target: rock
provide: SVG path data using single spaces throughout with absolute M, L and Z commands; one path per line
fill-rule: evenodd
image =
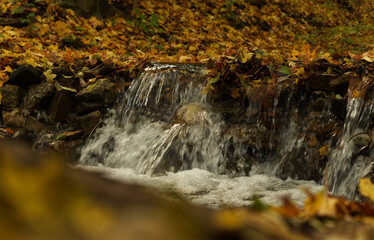
M 91 134 L 93 130 L 95 130 L 97 127 L 102 121 L 102 117 L 100 111 L 97 111 L 93 112 L 77 118 L 77 122 L 81 129 L 83 129 L 85 132 L 84 137 L 85 137 Z
M 83 115 L 88 113 L 102 108 L 102 104 L 100 103 L 94 103 L 86 102 L 82 102 L 76 106 L 75 111 L 78 115 Z
M 104 76 L 109 74 L 115 71 L 117 69 L 111 64 L 105 64 L 99 69 L 98 73 L 99 75 Z
M 58 121 L 64 121 L 68 119 L 69 113 L 72 113 L 74 109 L 76 103 L 74 95 L 74 93 L 66 91 L 63 91 L 59 90 L 61 91 L 56 91 L 50 104 L 48 109 L 48 113 L 53 120 Z
M 327 91 L 331 90 L 330 82 L 330 80 L 337 76 L 333 74 L 329 74 L 323 73 L 321 74 L 315 73 L 305 79 L 306 87 L 309 90 L 316 90 Z
M 232 125 L 225 131 L 224 136 L 227 138 L 233 138 L 235 142 L 252 146 L 254 146 L 263 150 L 270 150 L 276 147 L 275 140 L 274 138 L 271 138 L 271 132 L 267 128 L 262 125 L 253 124 L 251 125 Z
M 81 87 L 82 88 L 78 79 L 76 78 L 61 78 L 57 80 L 57 81 L 61 86 L 70 88 L 74 89 L 81 90 Z
M 10 108 L 14 108 L 20 106 L 21 102 L 24 92 L 24 90 L 20 87 L 16 85 L 12 85 L 8 84 L 1 87 L 0 88 L 0 93 L 2 97 L 1 100 L 1 107 Z
M 3 119 L 4 125 L 8 126 L 12 126 L 26 129 L 34 132 L 35 133 L 40 131 L 46 127 L 34 117 L 30 115 L 28 111 L 16 109 L 12 111 L 3 115 Z
M 332 113 L 328 112 L 310 112 L 307 118 L 302 121 L 302 124 L 306 124 L 307 133 L 309 131 L 314 132 L 319 140 L 326 139 L 328 138 L 328 135 L 336 130 L 340 123 L 340 122 Z
M 98 110 L 102 107 L 108 106 L 114 103 L 116 99 L 116 91 L 115 84 L 106 79 L 100 79 L 83 89 L 75 96 L 79 104 L 85 103 L 98 104 L 96 105 L 101 107 L 99 108 L 94 109 L 94 110 Z M 84 112 L 88 109 L 83 109 L 83 108 L 79 111 Z
M 32 86 L 27 92 L 23 100 L 22 106 L 23 108 L 28 110 L 39 109 L 45 108 L 47 103 L 51 100 L 52 97 L 55 90 L 55 86 L 51 83 L 45 82 L 38 85 Z
M 361 148 L 370 146 L 372 141 L 370 136 L 368 134 L 364 133 L 360 134 L 358 134 L 354 136 L 350 139 L 357 148 L 361 149 Z
M 224 169 L 221 173 L 226 175 L 233 176 L 248 176 L 251 169 L 254 161 L 252 157 L 248 156 L 237 156 L 233 157 L 229 157 L 225 164 Z
M 10 76 L 8 81 L 5 83 L 8 84 L 17 85 L 23 87 L 21 88 L 25 88 L 28 86 L 41 83 L 40 72 L 37 70 L 32 66 L 28 64 L 24 64 L 19 67 L 19 68 L 12 72 Z
M 319 112 L 321 112 L 327 109 L 331 106 L 331 100 L 326 98 L 319 98 L 317 99 L 312 101 L 311 106 L 312 111 Z
M 246 118 L 246 122 L 249 124 L 254 124 L 259 121 L 259 118 L 260 108 L 257 108 L 251 107 L 249 108 L 248 108 L 244 115 Z
M 275 158 L 277 162 L 277 168 L 275 172 L 276 176 L 282 179 L 293 178 L 291 179 L 312 180 L 319 182 L 322 178 L 324 169 L 326 165 L 326 161 L 321 159 L 319 154 L 318 147 L 314 148 L 310 148 L 306 142 L 303 142 L 302 144 L 293 147 L 285 153 L 280 153 L 280 155 Z
M 179 122 L 190 124 L 195 124 L 200 123 L 206 119 L 207 112 L 198 104 L 196 103 L 190 103 L 192 104 L 185 105 L 181 107 L 177 110 L 177 113 L 174 119 L 174 121 Z
M 335 92 L 342 90 L 342 89 L 346 89 L 348 88 L 350 79 L 354 77 L 355 75 L 355 73 L 353 72 L 347 72 L 342 75 L 330 81 L 330 83 L 329 83 L 332 90 L 337 91 Z
M 333 99 L 332 101 L 332 105 L 331 110 L 334 115 L 343 120 L 345 118 L 346 114 L 346 105 L 347 101 L 344 99 Z

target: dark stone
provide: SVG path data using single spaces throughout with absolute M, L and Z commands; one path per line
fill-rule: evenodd
M 256 147 L 259 147 L 264 150 L 269 150 L 275 147 L 275 139 L 271 137 L 271 132 L 267 128 L 262 125 L 253 124 L 251 125 L 232 125 L 225 131 L 224 136 L 227 138 L 232 138 L 235 142 Z
M 337 128 L 339 126 L 340 122 L 334 115 L 328 112 L 310 112 L 309 116 L 305 119 L 303 120 L 302 124 L 306 124 L 306 131 L 309 132 L 314 132 L 319 140 L 326 139 L 327 139 L 330 133 L 334 132 Z
M 27 92 L 23 100 L 22 107 L 29 110 L 36 109 L 45 108 L 47 103 L 51 100 L 52 97 L 55 90 L 55 86 L 51 83 L 45 82 L 38 85 L 32 86 Z
M 77 122 L 81 129 L 85 131 L 84 137 L 85 137 L 91 134 L 93 130 L 95 130 L 97 127 L 102 121 L 102 117 L 100 111 L 96 111 L 94 112 L 93 112 L 77 118 Z
M 347 72 L 342 75 L 330 81 L 330 85 L 331 89 L 337 92 L 348 88 L 350 79 L 354 77 L 355 75 L 355 73 L 353 72 Z
M 14 71 L 11 74 L 8 81 L 5 83 L 8 84 L 17 85 L 22 87 L 25 88 L 30 85 L 37 84 L 41 83 L 40 72 L 32 66 L 28 64 L 24 64 Z
M 98 74 L 102 76 L 103 76 L 107 75 L 115 71 L 116 70 L 112 64 L 104 64 L 99 70 Z
M 320 158 L 318 148 L 310 148 L 306 142 L 303 142 L 302 145 L 292 148 L 292 151 L 285 153 L 281 156 L 276 157 L 275 159 L 280 162 L 276 170 L 275 175 L 282 179 L 293 178 L 291 179 L 312 180 L 319 182 L 323 175 L 323 171 L 326 165 L 326 161 Z
M 14 108 L 20 106 L 21 101 L 24 93 L 24 90 L 20 87 L 16 85 L 12 85 L 8 84 L 1 87 L 0 88 L 0 92 L 2 97 L 1 102 L 1 107 L 10 108 Z
M 69 79 L 70 78 L 65 78 L 71 76 L 75 74 L 69 69 L 61 68 L 53 68 L 52 71 L 53 74 L 56 74 L 56 78 L 54 79 L 58 79 L 63 78 Z
M 342 99 L 333 99 L 332 102 L 332 106 L 331 111 L 339 118 L 343 120 L 345 118 L 346 114 L 346 100 Z
M 74 95 L 72 93 L 65 91 L 56 91 L 50 104 L 48 109 L 48 113 L 53 120 L 58 121 L 65 121 L 68 119 L 69 113 L 72 113 L 74 109 L 76 103 Z
M 100 107 L 108 106 L 114 103 L 116 99 L 116 89 L 115 84 L 106 79 L 100 79 L 96 81 L 96 82 L 81 90 L 76 96 L 78 103 L 90 103 L 95 104 L 93 103 L 100 105 Z
M 354 136 L 350 139 L 355 146 L 360 149 L 361 148 L 370 146 L 372 141 L 371 137 L 367 134 L 365 133 L 361 133 L 363 134 L 358 134 Z
M 25 110 L 20 110 L 16 109 L 4 115 L 3 120 L 4 124 L 7 126 L 12 126 L 26 129 L 34 132 L 35 133 L 40 131 L 45 128 L 45 125 L 38 121 L 35 117 L 31 116 L 29 111 Z
M 312 101 L 311 106 L 312 111 L 321 112 L 328 109 L 331 105 L 331 100 L 326 98 L 319 98 L 317 99 Z
M 331 74 L 318 74 L 316 73 L 305 79 L 307 90 L 316 90 L 327 91 L 331 90 L 330 81 L 337 75 Z
M 61 78 L 56 81 L 62 86 L 78 90 L 79 92 L 82 88 L 78 79 L 76 78 Z
M 78 115 L 83 115 L 96 110 L 100 110 L 102 108 L 102 104 L 98 103 L 97 103 L 84 102 L 77 105 L 75 111 Z

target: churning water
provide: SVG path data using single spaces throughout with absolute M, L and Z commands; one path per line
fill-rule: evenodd
M 89 170 L 102 172 L 108 177 L 122 181 L 141 184 L 167 193 L 174 192 L 194 203 L 213 207 L 249 205 L 256 196 L 269 204 L 280 205 L 282 197 L 286 196 L 293 200 L 300 206 L 305 196 L 301 188 L 306 186 L 312 193 L 321 190 L 322 186 L 312 181 L 290 180 L 281 180 L 273 175 L 285 168 L 303 166 L 303 161 L 309 160 L 308 142 L 302 132 L 306 130 L 294 121 L 292 113 L 294 106 L 288 106 L 280 130 L 271 132 L 270 141 L 281 134 L 277 146 L 269 146 L 277 151 L 270 161 L 248 167 L 243 157 L 247 151 L 240 143 L 224 134 L 225 122 L 221 114 L 213 109 L 211 96 L 202 93 L 205 86 L 204 65 L 184 64 L 152 64 L 144 70 L 138 78 L 134 80 L 105 121 L 104 126 L 97 130 L 93 138 L 86 144 L 81 153 L 80 165 Z M 373 116 L 374 106 L 373 102 L 365 102 L 349 97 L 347 107 L 347 112 L 340 138 L 335 145 L 331 145 L 328 157 L 329 161 L 328 183 L 330 192 L 352 198 L 355 193 L 358 180 L 370 171 L 371 165 L 367 162 L 368 158 L 358 154 L 357 144 L 353 143 L 357 134 L 364 134 L 368 130 L 370 120 Z M 230 158 L 236 157 L 235 175 L 228 168 Z M 299 165 L 291 166 L 286 164 L 287 157 L 294 156 Z M 274 118 L 270 124 L 275 125 Z M 255 122 L 261 130 L 260 124 Z M 254 157 L 263 157 L 259 154 Z M 275 106 L 273 116 L 276 111 Z

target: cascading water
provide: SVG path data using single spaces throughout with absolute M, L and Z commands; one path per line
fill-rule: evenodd
M 360 147 L 367 148 L 371 141 L 371 137 L 366 134 L 372 117 L 374 113 L 374 103 L 372 100 L 367 102 L 356 98 L 350 97 L 347 106 L 347 113 L 344 124 L 343 132 L 341 137 L 337 144 L 330 153 L 329 160 L 330 158 L 328 176 L 329 190 L 334 194 L 347 197 L 351 199 L 354 198 L 357 192 L 357 186 L 359 179 L 366 176 L 370 172 L 371 168 L 370 157 L 358 154 L 362 149 Z
M 257 174 L 268 174 L 272 172 L 265 169 L 274 167 L 259 164 L 256 171 L 252 171 L 251 177 L 247 176 L 252 165 L 257 161 L 263 163 L 276 148 L 277 131 L 272 131 L 270 136 L 257 116 L 248 126 L 242 124 L 231 127 L 224 119 L 221 113 L 213 108 L 211 96 L 202 94 L 205 85 L 204 66 L 191 64 L 152 64 L 144 70 L 138 78 L 134 80 L 104 122 L 104 126 L 98 129 L 82 150 L 80 162 L 87 169 L 103 170 L 108 177 L 139 183 L 165 190 L 173 189 L 192 201 L 201 204 L 218 207 L 228 204 L 233 206 L 248 205 L 256 195 L 268 203 L 280 204 L 280 196 L 287 196 L 301 205 L 304 194 L 296 188 L 300 185 L 307 186 L 313 192 L 323 188 L 313 182 L 288 180 L 284 181 L 275 177 Z M 275 117 L 270 118 L 270 128 L 275 128 Z M 277 103 L 269 115 L 273 116 L 277 114 Z M 233 174 L 235 177 L 220 174 Z M 158 172 L 165 175 L 158 177 Z
M 209 110 L 208 96 L 201 93 L 205 83 L 202 73 L 204 67 L 197 65 L 182 65 L 154 64 L 146 69 L 132 84 L 118 105 L 117 110 L 106 122 L 104 127 L 97 131 L 96 137 L 82 150 L 81 163 L 86 164 L 100 163 L 112 167 L 125 167 L 134 169 L 138 173 L 144 173 L 151 174 L 164 171 L 172 171 L 195 168 L 204 169 L 218 173 L 222 167 L 224 161 L 220 139 L 222 121 L 218 115 Z

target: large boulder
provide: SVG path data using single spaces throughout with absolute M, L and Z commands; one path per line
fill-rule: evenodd
M 6 84 L 17 85 L 22 87 L 25 88 L 31 85 L 42 83 L 41 82 L 40 72 L 32 66 L 28 64 L 23 64 L 25 65 L 22 65 L 17 69 L 11 73 L 9 79 L 6 83 Z
M 2 97 L 1 100 L 1 107 L 6 108 L 13 108 L 18 107 L 20 106 L 24 91 L 22 88 L 16 85 L 12 85 L 8 84 L 3 86 L 0 88 L 0 93 Z
M 84 137 L 89 136 L 98 126 L 102 121 L 102 116 L 100 112 L 101 111 L 97 111 L 93 112 L 77 118 L 77 122 L 79 126 L 85 133 L 84 132 Z
M 55 90 L 55 86 L 51 83 L 45 82 L 38 85 L 32 86 L 27 92 L 23 100 L 22 107 L 26 109 L 31 110 L 40 108 L 44 108 L 47 106 L 45 106 L 51 99 Z
M 103 107 L 108 106 L 114 103 L 116 99 L 116 91 L 115 84 L 106 79 L 100 79 L 83 89 L 75 96 L 79 104 L 77 109 L 79 109 L 79 113 L 86 113 L 93 110 L 98 110 Z M 88 109 L 84 108 L 84 104 L 90 108 Z

